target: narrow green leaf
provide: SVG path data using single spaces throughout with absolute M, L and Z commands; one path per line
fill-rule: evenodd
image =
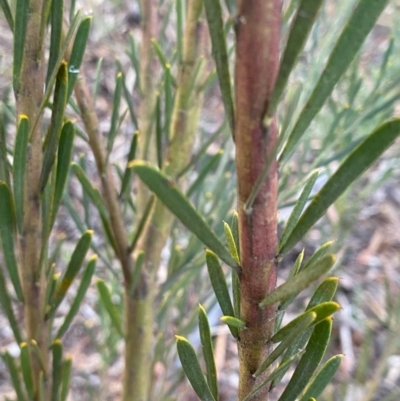
M 108 219 L 108 215 L 106 207 L 100 193 L 96 188 L 92 186 L 91 182 L 85 172 L 80 165 L 74 162 L 71 164 L 71 168 L 82 185 L 83 188 L 95 206 L 98 210 L 100 215 Z
M 337 288 L 338 280 L 336 277 L 330 277 L 323 281 L 315 292 L 308 305 L 306 310 L 311 308 L 322 302 L 328 301 L 332 300 Z M 316 251 L 306 264 L 303 269 L 304 270 L 313 265 L 321 258 L 325 255 L 327 248 L 325 245 L 330 245 L 330 243 L 328 242 Z M 278 308 L 278 310 L 282 311 L 288 307 L 293 300 L 298 294 L 297 292 L 290 297 L 281 302 Z M 319 253 L 319 257 L 314 258 L 312 257 L 318 253 Z
M 235 317 L 240 318 L 240 311 L 241 295 L 240 284 L 240 280 L 239 276 L 236 271 L 232 271 L 232 286 L 233 304 Z
M 171 73 L 171 66 L 168 64 L 165 69 L 164 80 L 164 94 L 165 92 L 164 105 L 165 110 L 164 113 L 165 120 L 164 129 L 165 135 L 168 140 L 170 139 L 170 131 L 171 121 L 173 110 L 173 97 L 172 93 L 173 81 L 174 81 Z
M 328 301 L 319 304 L 311 308 L 293 320 L 277 332 L 271 339 L 272 342 L 277 343 L 284 340 L 291 332 L 296 330 L 296 327 L 299 321 L 301 321 L 305 316 L 311 312 L 316 314 L 315 322 L 314 320 L 313 324 L 316 324 L 330 316 L 340 309 L 340 305 L 336 302 Z
M 394 37 L 391 37 L 387 48 L 383 56 L 380 70 L 378 78 L 376 81 L 374 89 L 372 93 L 377 89 L 378 89 L 381 83 L 383 78 L 386 76 L 387 68 L 390 65 L 389 60 L 391 60 L 392 56 L 395 46 L 395 41 Z
M 234 312 L 229 292 L 224 273 L 222 269 L 219 261 L 217 256 L 211 250 L 206 250 L 206 261 L 208 272 L 215 295 L 218 302 L 224 315 L 229 316 L 234 316 Z M 234 337 L 238 337 L 238 333 L 236 329 L 232 327 L 230 327 L 231 332 Z
M 232 285 L 233 305 L 234 309 L 235 317 L 240 318 L 240 279 L 238 274 L 234 270 L 232 273 Z M 236 210 L 233 211 L 231 226 L 231 230 L 236 248 L 238 257 L 240 262 L 240 254 L 239 231 L 239 227 L 238 214 Z
M 209 176 L 210 175 L 210 171 L 216 166 L 217 166 L 220 161 L 223 154 L 223 150 L 220 150 L 212 156 L 211 156 L 209 160 L 201 170 L 198 175 L 196 179 L 191 185 L 188 190 L 186 194 L 187 197 L 189 197 L 199 188 L 201 188 L 205 178 Z
M 315 327 L 305 351 L 290 381 L 278 401 L 295 401 L 310 381 L 319 365 L 325 353 L 329 340 L 332 328 L 332 319 L 329 318 L 322 321 L 318 324 Z
M 312 255 L 304 266 L 303 268 L 304 270 L 316 263 L 319 260 L 326 255 L 330 248 L 335 242 L 336 241 L 328 241 L 318 248 Z
M 300 401 L 308 401 L 312 397 L 318 397 L 323 391 L 327 385 L 331 382 L 339 367 L 342 359 L 344 355 L 336 355 L 328 360 L 320 370 L 316 376 L 309 385 L 306 390 Z
M 271 381 L 272 381 L 279 375 L 280 375 L 283 370 L 287 371 L 290 366 L 291 366 L 292 362 L 296 359 L 302 354 L 303 354 L 303 351 L 301 351 L 294 355 L 288 360 L 283 363 L 280 363 L 276 369 L 269 375 L 268 375 L 266 379 L 256 387 L 255 387 L 253 391 L 244 398 L 243 401 L 250 401 L 253 396 L 257 393 L 267 384 Z
M 355 180 L 374 163 L 383 152 L 393 143 L 400 133 L 400 118 L 387 121 L 375 130 L 362 142 L 354 150 L 343 162 L 340 166 L 314 198 L 301 217 L 286 241 L 281 247 L 280 252 L 285 253 L 294 247 L 300 239 L 302 239 L 307 232 L 323 215 L 330 205 L 334 203 Z
M 120 72 L 122 73 L 123 87 L 123 95 L 128 106 L 128 109 L 131 120 L 134 126 L 134 127 L 138 128 L 138 123 L 133 104 L 132 100 L 132 96 L 129 91 L 126 84 L 125 76 L 121 70 Z
M 3 249 L 3 253 L 7 269 L 16 294 L 19 301 L 23 302 L 23 295 L 18 271 L 18 267 L 15 256 L 14 249 L 14 238 L 16 223 L 14 204 L 11 192 L 9 188 L 5 182 L 0 182 L 0 236 Z
M 139 131 L 136 131 L 133 136 L 131 143 L 129 152 L 128 156 L 127 165 L 125 169 L 122 181 L 120 195 L 121 199 L 126 197 L 131 186 L 133 171 L 132 169 L 128 167 L 129 163 L 135 159 L 136 154 L 137 146 Z
M 136 229 L 135 230 L 131 244 L 129 248 L 129 252 L 131 253 L 133 252 L 140 237 L 144 229 L 153 209 L 153 206 L 155 198 L 152 194 L 149 200 L 143 213 L 143 215 L 139 221 Z
M 72 21 L 75 15 L 76 1 L 77 0 L 71 0 L 70 2 L 69 19 L 70 23 Z
M 306 310 L 309 310 L 321 303 L 331 301 L 335 295 L 338 285 L 339 277 L 330 277 L 325 279 L 316 290 L 310 300 L 307 306 Z
M 56 156 L 56 152 L 58 147 L 64 119 L 64 112 L 66 107 L 68 82 L 67 66 L 66 62 L 62 62 L 59 69 L 57 76 L 55 88 L 51 121 L 44 145 L 44 154 L 43 165 L 40 178 L 40 190 L 43 192 L 50 176 Z
M 34 390 L 33 371 L 31 363 L 30 354 L 29 348 L 27 342 L 20 343 L 20 362 L 23 380 L 25 385 L 26 390 L 30 399 L 34 399 Z
M 229 67 L 229 62 L 222 12 L 220 1 L 210 0 L 203 0 L 212 43 L 212 52 L 216 65 L 225 112 L 233 136 L 234 128 L 234 108 L 230 74 Z
M 13 309 L 10 295 L 9 295 L 6 283 L 6 280 L 3 273 L 3 269 L 0 265 L 0 305 L 2 309 L 13 332 L 15 340 L 18 344 L 22 342 L 22 337 L 20 331 Z
M 109 316 L 111 320 L 112 325 L 116 330 L 118 334 L 122 337 L 124 337 L 121 324 L 120 315 L 117 309 L 112 300 L 110 291 L 107 286 L 103 280 L 97 280 L 97 286 L 99 293 L 101 301 Z
M 293 152 L 294 148 L 316 115 L 320 110 L 331 93 L 336 84 L 347 69 L 359 51 L 365 39 L 375 24 L 379 16 L 387 4 L 388 0 L 359 0 L 359 1 L 338 39 L 330 55 L 326 65 L 311 95 L 306 103 L 284 148 L 280 157 L 280 161 L 285 160 Z
M 42 2 L 41 12 L 40 19 L 40 27 L 38 39 L 38 43 L 43 44 L 44 42 L 45 37 L 48 24 L 50 20 L 51 4 L 52 2 L 48 0 Z
M 176 0 L 176 7 L 177 17 L 176 21 L 177 43 L 177 49 L 178 61 L 179 65 L 182 61 L 183 55 L 183 35 L 184 17 L 183 4 L 182 0 Z
M 220 319 L 221 321 L 229 326 L 234 328 L 241 329 L 246 328 L 246 323 L 241 320 L 237 318 L 230 316 L 222 316 Z
M 90 248 L 93 232 L 92 230 L 87 230 L 82 236 L 76 246 L 66 270 L 62 279 L 59 285 L 56 290 L 52 307 L 52 312 L 54 312 L 60 304 L 64 298 L 70 286 L 81 268 L 87 253 Z
M 79 25 L 71 52 L 71 54 L 68 65 L 68 85 L 67 100 L 69 99 L 72 93 L 82 62 L 85 50 L 89 35 L 92 17 L 85 17 Z
M 278 152 L 279 154 L 281 145 L 283 145 L 288 133 L 289 128 L 290 128 L 297 110 L 301 96 L 303 92 L 303 84 L 297 83 L 288 88 L 288 93 L 285 100 L 284 114 L 282 120 L 282 124 L 279 135 L 279 145 Z
M 101 74 L 102 71 L 103 57 L 99 58 L 96 68 L 94 83 L 93 88 L 93 104 L 95 105 L 97 101 L 98 91 L 99 91 Z
M 240 251 L 239 232 L 239 218 L 238 214 L 236 210 L 233 210 L 232 217 L 231 226 L 231 230 L 235 244 L 236 248 L 239 258 L 240 260 Z
M 7 352 L 0 354 L 4 362 L 8 369 L 10 375 L 13 388 L 17 396 L 17 401 L 26 401 L 26 396 L 25 398 L 24 392 L 22 388 L 22 382 L 20 376 L 19 371 L 16 365 L 12 356 Z
M 5 123 L 2 112 L 2 106 L 0 108 L 0 181 L 6 182 L 9 187 L 11 187 L 10 182 L 10 171 L 11 169 L 9 165 L 7 147 L 7 139 Z M 1 106 L 1 102 L 0 105 Z
M 315 312 L 311 311 L 309 313 L 302 315 L 301 319 L 297 320 L 295 325 L 295 329 L 289 332 L 287 336 L 283 340 L 267 358 L 260 366 L 254 374 L 254 378 L 260 376 L 263 372 L 267 370 L 270 365 L 285 351 L 296 338 L 314 322 L 317 316 Z
M 301 0 L 295 16 L 290 28 L 289 36 L 283 54 L 274 90 L 269 108 L 268 115 L 274 115 L 280 99 L 286 87 L 291 72 L 295 66 L 300 55 L 303 50 L 310 32 L 313 26 L 322 4 L 323 4 L 323 0 Z
M 46 312 L 47 312 L 51 311 L 52 299 L 53 301 L 55 291 L 59 283 L 60 277 L 61 277 L 61 273 L 57 272 L 58 273 L 54 273 L 55 269 L 55 264 L 49 266 L 47 275 L 48 277 L 48 284 L 46 290 Z
M 69 171 L 69 168 L 72 156 L 73 148 L 73 144 L 75 133 L 75 128 L 73 123 L 69 120 L 64 123 L 61 133 L 58 147 L 57 158 L 56 179 L 54 197 L 52 205 L 50 230 L 53 227 L 62 198 Z
M 57 60 L 58 60 L 62 42 L 63 15 L 64 5 L 64 0 L 60 0 L 56 1 L 51 1 L 51 14 L 50 18 L 51 30 L 50 43 L 48 65 L 46 84 L 48 84 L 51 74 L 56 66 Z
M 48 104 L 51 95 L 53 91 L 53 86 L 57 76 L 59 67 L 63 61 L 65 53 L 70 44 L 70 40 L 71 41 L 79 22 L 81 18 L 79 10 L 74 19 L 69 27 L 68 31 L 62 46 L 59 57 L 56 63 L 56 66 L 50 77 L 43 97 L 40 105 L 37 111 L 35 119 L 31 125 L 30 130 L 31 134 L 35 129 L 39 121 L 39 118 L 42 114 L 44 109 Z M 68 83 L 70 80 L 68 77 Z
M 40 367 L 43 372 L 46 372 L 46 368 L 42 355 L 41 351 L 37 343 L 34 339 L 31 339 L 30 342 L 30 348 L 35 358 L 38 362 Z
M 309 302 L 307 306 L 306 311 L 308 311 L 319 304 L 330 301 L 332 300 L 337 288 L 338 282 L 338 277 L 330 277 L 323 281 L 314 293 Z M 304 348 L 308 341 L 312 333 L 312 328 L 309 328 L 300 336 L 292 343 L 285 353 L 281 361 L 283 363 L 288 360 L 294 355 Z M 283 369 L 281 373 L 275 378 L 272 383 L 271 388 L 274 388 L 280 382 L 287 371 Z
M 202 401 L 216 401 L 205 379 L 195 352 L 191 344 L 183 337 L 179 336 L 175 336 L 177 341 L 177 348 L 180 361 L 181 361 L 182 367 L 186 375 L 194 390 L 200 399 Z
M 129 164 L 140 178 L 156 195 L 164 204 L 182 223 L 187 228 L 194 234 L 210 249 L 220 258 L 226 263 L 234 269 L 239 270 L 239 266 L 222 243 L 208 225 L 202 216 L 198 213 L 190 202 L 178 188 L 176 184 L 163 173 L 152 166 L 148 163 L 140 161 L 135 161 Z
M 0 0 L 0 6 L 3 11 L 8 24 L 11 31 L 13 32 L 14 30 L 14 22 L 10 6 L 8 2 L 8 0 Z
M 157 159 L 157 163 L 158 167 L 160 170 L 162 169 L 163 161 L 162 138 L 162 133 L 161 112 L 162 114 L 161 108 L 160 93 L 157 93 L 156 100 L 156 114 L 155 112 L 156 118 L 156 139 Z
M 68 195 L 69 194 L 64 194 L 63 199 L 63 203 L 67 209 L 69 215 L 72 219 L 78 231 L 82 234 L 86 231 L 86 227 L 84 222 L 83 222 L 78 214 L 74 208 Z M 118 276 L 114 269 L 111 265 L 109 259 L 104 254 L 104 249 L 102 253 L 98 247 L 93 241 L 91 245 L 92 250 L 96 253 L 110 272 L 116 279 Z
M 142 269 L 142 268 L 144 261 L 144 257 L 145 255 L 143 251 L 139 251 L 137 255 L 135 263 L 133 273 L 132 271 L 131 283 L 129 292 L 132 296 L 133 295 L 139 281 L 140 276 Z
M 63 365 L 62 369 L 61 388 L 60 401 L 66 401 L 67 399 L 70 387 L 70 382 L 72 367 L 72 359 L 71 357 L 67 357 L 64 362 Z
M 206 312 L 204 308 L 199 304 L 199 311 L 198 315 L 199 325 L 199 329 L 201 341 L 206 368 L 206 376 L 208 385 L 213 396 L 216 401 L 219 399 L 218 391 L 217 372 L 214 358 L 213 347 L 210 328 Z
M 291 278 L 268 295 L 264 300 L 259 303 L 260 307 L 264 307 L 271 306 L 288 298 L 294 294 L 297 294 L 306 288 L 311 283 L 330 270 L 334 265 L 336 258 L 332 255 L 327 255 L 316 262 L 311 266 L 305 270 L 303 270 L 298 274 Z
M 236 243 L 231 229 L 229 225 L 225 222 L 224 223 L 224 230 L 228 248 L 232 256 L 239 265 L 240 263 L 237 247 L 236 249 Z
M 287 307 L 293 300 L 298 294 L 299 293 L 295 293 L 290 296 L 281 301 L 281 302 L 278 308 L 278 312 L 277 317 L 275 321 L 275 332 L 279 330 L 281 323 L 283 319 L 285 310 Z M 289 279 L 297 275 L 300 269 L 303 260 L 304 254 L 304 249 L 303 249 L 296 259 L 296 260 L 291 270 L 289 277 Z
M 59 397 L 61 384 L 62 374 L 62 360 L 63 348 L 62 343 L 60 339 L 56 339 L 52 345 L 52 384 L 51 397 L 51 401 L 59 401 Z
M 17 224 L 19 232 L 22 233 L 23 217 L 23 213 L 24 209 L 23 205 L 24 199 L 25 172 L 26 166 L 26 158 L 28 149 L 29 127 L 29 121 L 27 115 L 21 115 L 17 130 L 14 152 L 13 163 L 13 187 L 15 204 Z
M 140 73 L 139 50 L 137 48 L 137 46 L 135 40 L 132 35 L 129 37 L 130 51 L 128 54 L 130 58 L 131 62 L 132 65 L 135 72 L 136 79 L 135 82 L 135 88 L 139 90 L 140 93 L 140 82 L 141 78 Z M 125 92 L 125 96 L 127 97 L 127 92 Z M 137 127 L 138 127 L 136 123 L 135 125 Z M 129 93 L 129 97 L 131 96 Z
M 95 270 L 97 259 L 97 255 L 93 255 L 89 260 L 84 272 L 79 286 L 75 297 L 65 318 L 63 323 L 57 333 L 55 338 L 61 339 L 68 329 L 77 313 L 84 298 L 89 287 Z
M 154 38 L 151 41 L 153 48 L 160 62 L 164 69 L 166 69 L 168 64 L 168 61 L 161 47 L 159 42 Z
M 121 98 L 123 82 L 123 77 L 121 72 L 117 72 L 116 84 L 114 92 L 113 101 L 113 108 L 111 120 L 111 124 L 110 129 L 108 133 L 108 154 L 110 154 L 112 150 L 113 146 L 117 133 L 117 129 L 119 117 L 119 112 L 120 108 Z
M 45 372 L 41 371 L 39 373 L 38 393 L 38 401 L 46 401 L 45 394 L 44 374 L 44 373 Z
M 110 221 L 107 210 L 101 195 L 98 189 L 94 188 L 92 184 L 84 171 L 77 163 L 73 162 L 71 165 L 72 170 L 80 182 L 84 191 L 85 191 L 97 209 L 101 218 L 104 230 L 107 237 L 110 243 L 114 250 L 116 250 L 116 245 L 112 230 L 111 228 Z
M 25 44 L 26 29 L 27 25 L 29 10 L 29 0 L 16 0 L 15 16 L 14 35 L 13 58 L 13 88 L 15 93 L 18 94 L 19 90 L 19 84 Z
M 316 171 L 312 172 L 305 185 L 297 201 L 283 230 L 279 243 L 278 249 L 278 253 L 282 245 L 284 245 L 297 223 L 304 208 L 307 202 L 313 187 L 319 174 L 319 170 L 314 170 Z

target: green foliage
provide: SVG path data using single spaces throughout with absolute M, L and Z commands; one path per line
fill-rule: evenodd
M 191 345 L 185 338 L 180 336 L 176 336 L 178 353 L 184 371 L 197 395 L 198 395 L 201 401 L 214 401 L 215 399 L 204 377 L 198 360 L 194 349 Z
M 121 324 L 119 312 L 115 306 L 112 300 L 110 291 L 104 281 L 98 279 L 97 283 L 97 287 L 101 301 L 110 318 L 111 322 L 113 326 L 121 337 L 124 337 Z
M 340 35 L 331 53 L 327 63 L 312 93 L 298 119 L 292 132 L 289 137 L 281 155 L 279 160 L 284 160 L 293 151 L 295 146 L 327 99 L 337 83 L 357 54 L 366 37 L 373 27 L 376 21 L 389 0 L 379 0 L 372 2 L 368 0 L 360 0 L 358 3 Z
M 148 164 L 140 161 L 134 161 L 129 165 L 138 175 L 170 210 L 171 212 L 175 214 L 184 225 L 191 231 L 207 246 L 231 267 L 237 270 L 239 267 L 237 263 L 215 234 L 207 224 L 203 217 L 197 212 L 184 195 L 176 186 L 176 184 L 164 174 Z
M 14 287 L 15 292 L 19 300 L 22 301 L 23 297 L 21 285 L 18 273 L 18 269 L 14 249 L 14 235 L 16 231 L 16 223 L 14 203 L 10 189 L 5 182 L 0 182 L 0 234 L 4 257 L 6 262 L 7 269 Z
M 82 66 L 93 18 L 76 13 L 74 0 L 69 6 L 70 22 L 66 27 L 64 1 L 44 2 L 43 9 L 32 17 L 37 0 L 17 0 L 14 11 L 8 0 L 0 0 L 0 6 L 14 38 L 11 88 L 17 103 L 0 107 L 0 233 L 3 264 L 0 268 L 0 306 L 21 349 L 18 363 L 7 351 L 2 353 L 18 401 L 44 401 L 49 393 L 52 401 L 67 401 L 73 360 L 64 356 L 64 339 L 88 293 L 95 272 L 101 332 L 94 342 L 106 365 L 111 363 L 123 340 L 127 350 L 136 330 L 147 339 L 158 329 L 144 360 L 128 350 L 124 359 L 131 362 L 125 371 L 124 388 L 128 388 L 130 369 L 145 379 L 146 396 L 140 395 L 141 387 L 123 397 L 123 401 L 144 399 L 173 400 L 182 378 L 174 369 L 176 346 L 183 370 L 200 400 L 217 401 L 219 394 L 212 333 L 215 323 L 206 313 L 218 303 L 224 322 L 237 342 L 253 327 L 242 316 L 249 303 L 241 288 L 248 277 L 241 260 L 249 244 L 242 238 L 244 222 L 252 219 L 252 210 L 275 161 L 280 161 L 278 206 L 294 206 L 281 234 L 273 263 L 278 265 L 333 205 L 400 135 L 400 119 L 389 119 L 399 97 L 398 63 L 393 61 L 400 35 L 394 32 L 379 66 L 362 64 L 361 48 L 388 0 L 360 0 L 334 6 L 335 26 L 343 26 L 341 33 L 329 27 L 326 1 L 292 0 L 282 14 L 282 37 L 287 37 L 275 85 L 265 102 L 262 121 L 267 137 L 273 120 L 279 125 L 279 136 L 248 197 L 233 213 L 231 224 L 225 222 L 237 197 L 232 179 L 236 165 L 233 160 L 235 121 L 241 112 L 238 84 L 233 85 L 230 72 L 234 49 L 233 28 L 239 38 L 243 16 L 237 16 L 234 1 L 160 1 L 163 16 L 156 38 L 139 43 L 130 35 L 127 52 L 135 82 L 131 85 L 125 61 L 117 61 L 110 111 L 110 122 L 105 141 L 94 111 L 105 66 L 100 58 L 91 81 L 94 89 L 86 87 Z M 304 250 L 297 255 L 289 276 L 278 288 L 271 288 L 254 303 L 261 313 L 276 313 L 264 342 L 270 345 L 269 353 L 254 371 L 254 387 L 239 401 L 250 401 L 267 388 L 272 392 L 289 369 L 297 365 L 279 400 L 314 400 L 321 396 L 338 369 L 343 356 L 335 355 L 321 366 L 332 330 L 332 316 L 340 307 L 333 299 L 339 282 L 337 277 L 322 278 L 333 268 L 336 258 L 331 254 L 332 240 L 319 247 L 304 263 Z M 204 97 L 206 101 L 218 81 L 226 120 L 212 132 L 197 121 Z M 82 236 L 67 257 L 64 240 L 54 240 L 60 208 L 65 208 Z M 302 291 L 309 290 L 318 280 L 322 280 L 305 309 L 281 328 L 285 312 Z M 35 102 L 26 100 L 30 78 L 22 73 L 28 64 L 43 60 L 39 95 Z M 215 71 L 201 53 L 196 53 L 190 43 L 207 43 L 199 37 L 208 22 Z M 158 361 L 167 368 L 165 381 L 158 394 L 148 394 L 153 375 L 150 371 Z M 30 217 L 37 212 L 43 226 L 37 228 L 39 241 L 25 245 Z M 97 172 L 93 174 L 89 159 L 75 154 L 75 133 L 94 155 Z M 187 340 L 198 325 L 203 359 L 200 363 L 196 347 Z M 60 327 L 54 325 L 54 317 L 64 299 L 70 301 Z M 115 161 L 114 152 L 124 131 L 129 133 L 124 137 L 125 159 Z M 74 200 L 67 187 L 78 181 L 83 198 Z M 15 307 L 27 309 L 23 327 L 16 317 Z M 190 310 L 194 290 L 200 306 L 198 311 Z M 142 307 L 150 301 L 152 318 L 147 320 Z M 44 133 L 43 113 L 50 114 L 50 125 Z M 388 302 L 388 310 L 398 315 L 399 305 Z M 184 107 L 178 102 L 181 91 L 187 94 Z M 44 342 L 39 338 L 40 326 L 49 336 Z M 398 328 L 398 322 L 386 322 L 394 333 Z M 270 241 L 270 236 L 263 232 L 256 240 Z M 244 367 L 248 361 L 241 354 L 238 363 Z M 182 146 L 188 137 L 194 149 Z M 226 274 L 220 260 L 232 268 Z M 31 254 L 33 269 L 25 268 Z M 176 43 L 171 42 L 171 29 L 175 31 Z M 179 334 L 173 342 L 171 327 Z M 32 169 L 34 156 L 41 162 Z M 37 288 L 39 301 L 31 298 Z M 252 168 L 256 160 L 249 160 L 247 167 Z M 124 306 L 114 299 L 125 299 Z M 388 334 L 388 345 L 395 342 Z M 32 195 L 35 184 L 39 191 Z
M 234 110 L 232 88 L 229 67 L 229 63 L 226 39 L 222 15 L 222 9 L 220 1 L 204 0 L 204 4 L 208 22 L 212 45 L 212 52 L 215 62 L 220 85 L 225 112 L 232 132 L 233 134 L 234 124 Z

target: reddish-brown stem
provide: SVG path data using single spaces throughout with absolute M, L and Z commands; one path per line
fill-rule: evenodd
M 238 182 L 238 207 L 242 272 L 241 279 L 241 319 L 246 322 L 247 329 L 241 331 L 238 344 L 240 363 L 240 379 L 238 400 L 245 398 L 263 378 L 266 373 L 255 380 L 253 374 L 269 354 L 270 347 L 269 340 L 273 333 L 275 317 L 275 307 L 261 309 L 257 304 L 276 287 L 276 268 L 275 259 L 277 244 L 277 164 L 275 160 L 271 163 L 268 174 L 259 191 L 250 210 L 244 210 L 244 206 L 259 175 L 268 159 L 268 155 L 274 151 L 277 138 L 277 127 L 274 119 L 266 129 L 263 122 L 273 90 L 279 65 L 279 47 L 281 7 L 280 0 L 239 0 L 236 28 L 237 40 L 235 77 L 236 97 L 235 135 L 236 147 L 236 159 Z M 251 400 L 268 400 L 268 386 L 254 396 Z

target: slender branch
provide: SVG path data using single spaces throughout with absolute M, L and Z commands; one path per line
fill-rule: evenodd
M 46 288 L 46 281 L 43 270 L 40 265 L 40 254 L 42 247 L 42 231 L 41 198 L 39 183 L 42 165 L 42 147 L 41 124 L 38 124 L 32 132 L 29 139 L 25 177 L 24 199 L 23 210 L 23 225 L 19 245 L 20 272 L 23 286 L 26 334 L 28 340 L 36 340 L 41 353 L 41 358 L 46 368 L 48 363 L 48 333 L 47 326 L 44 321 L 44 307 Z M 22 65 L 18 90 L 16 94 L 17 117 L 23 114 L 28 117 L 30 124 L 37 119 L 41 120 L 40 111 L 40 106 L 43 96 L 44 78 L 43 47 L 43 36 L 41 35 L 43 0 L 31 0 L 29 4 L 28 18 L 24 45 Z M 33 369 L 35 400 L 39 400 L 39 377 L 41 369 L 36 358 L 32 357 L 31 360 Z
M 142 6 L 142 42 L 140 60 L 140 90 L 141 100 L 139 112 L 139 135 L 138 140 L 139 158 L 156 163 L 157 157 L 156 146 L 151 146 L 156 144 L 155 123 L 154 114 L 157 96 L 157 83 L 160 70 L 157 57 L 151 40 L 158 37 L 158 16 L 157 14 L 158 4 L 157 0 L 141 0 Z M 146 186 L 139 181 L 138 188 L 137 204 L 138 216 L 143 214 L 149 201 L 150 193 Z
M 235 99 L 237 112 L 235 118 L 236 161 L 238 181 L 238 201 L 240 244 L 242 271 L 240 279 L 241 297 L 240 319 L 246 323 L 247 329 L 240 331 L 238 344 L 240 365 L 239 390 L 238 401 L 242 400 L 264 379 L 267 372 L 255 379 L 253 374 L 269 354 L 271 346 L 269 340 L 274 332 L 275 306 L 261 309 L 257 304 L 276 287 L 276 268 L 275 257 L 277 249 L 277 165 L 275 156 L 277 137 L 277 126 L 273 117 L 270 122 L 269 129 L 265 129 L 263 122 L 276 79 L 279 60 L 280 0 L 238 0 L 237 37 L 235 79 L 236 94 Z M 252 397 L 252 401 L 264 401 L 268 399 L 268 386 Z M 245 211 L 245 203 L 256 190 L 250 211 Z M 262 182 L 256 183 L 259 177 L 263 178 Z M 266 176 L 261 175 L 264 167 Z
M 111 225 L 117 248 L 117 256 L 120 261 L 124 277 L 126 283 L 130 283 L 132 268 L 132 263 L 130 255 L 129 247 L 128 235 L 126 231 L 121 210 L 118 201 L 118 192 L 116 188 L 114 178 L 107 162 L 105 150 L 105 145 L 102 140 L 102 137 L 99 131 L 99 123 L 92 102 L 92 98 L 84 76 L 82 76 L 77 82 L 74 89 L 78 105 L 81 111 L 83 120 L 89 140 L 89 144 L 93 152 L 100 177 L 102 185 L 102 190 L 109 214 Z
M 156 275 L 160 262 L 161 252 L 166 242 L 172 227 L 173 217 L 169 212 L 159 201 L 155 201 L 152 212 L 136 247 L 137 252 L 144 251 L 144 261 L 140 281 L 133 296 L 126 295 L 126 341 L 124 389 L 123 401 L 142 401 L 150 399 L 151 370 L 152 362 L 152 347 L 154 316 L 154 305 L 156 293 Z M 195 81 L 196 72 L 194 67 L 201 51 L 206 31 L 203 23 L 199 22 L 202 6 L 202 0 L 190 0 L 188 4 L 188 11 L 184 36 L 182 60 L 179 67 L 174 108 L 172 114 L 170 131 L 172 135 L 171 142 L 163 154 L 169 174 L 176 177 L 189 161 L 200 110 L 202 103 L 202 95 L 197 92 L 202 78 L 201 72 Z

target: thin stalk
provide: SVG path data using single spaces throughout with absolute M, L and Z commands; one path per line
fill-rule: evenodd
M 23 207 L 24 211 L 22 229 L 19 244 L 19 258 L 24 300 L 26 338 L 37 342 L 45 368 L 48 368 L 48 332 L 47 325 L 44 321 L 44 304 L 46 289 L 46 280 L 44 272 L 40 265 L 40 251 L 42 247 L 42 234 L 41 197 L 39 184 L 42 165 L 42 145 L 41 124 L 37 124 L 34 130 L 31 129 L 28 146 L 28 154 L 26 166 L 24 189 L 25 193 Z M 41 119 L 40 112 L 40 105 L 43 97 L 44 77 L 42 21 L 42 11 L 46 0 L 30 0 L 28 15 L 19 84 L 16 96 L 17 116 L 26 115 L 31 123 L 37 119 Z M 34 401 L 39 399 L 40 366 L 36 358 L 31 355 L 32 371 L 34 383 Z
M 155 110 L 157 95 L 157 78 L 160 72 L 159 63 L 156 53 L 152 44 L 152 40 L 158 37 L 158 4 L 157 0 L 141 0 L 142 20 L 142 40 L 140 58 L 140 85 L 139 89 L 141 98 L 139 113 L 139 138 L 138 136 L 139 159 L 148 160 L 156 163 L 157 157 L 156 144 L 155 119 Z M 140 182 L 138 190 L 138 200 L 137 204 L 139 216 L 143 213 L 149 200 L 150 193 L 146 186 Z
M 277 222 L 277 167 L 276 158 L 269 159 L 276 149 L 277 135 L 277 125 L 273 116 L 267 130 L 263 122 L 273 90 L 279 65 L 280 8 L 280 0 L 238 0 L 238 16 L 236 26 L 237 43 L 236 50 L 235 89 L 236 114 L 235 121 L 236 163 L 238 182 L 238 201 L 240 244 L 242 271 L 240 279 L 241 299 L 240 319 L 246 323 L 247 329 L 240 331 L 238 344 L 240 369 L 238 401 L 242 400 L 269 375 L 268 370 L 255 379 L 253 374 L 268 356 L 272 347 L 270 340 L 274 330 L 275 306 L 260 309 L 258 304 L 267 294 L 274 290 L 276 282 Z M 253 190 L 265 165 L 269 167 L 267 173 L 256 195 L 249 210 L 245 211 L 245 204 Z M 252 401 L 268 401 L 268 387 L 266 386 L 251 398 Z
M 130 283 L 132 268 L 132 263 L 129 250 L 129 241 L 122 214 L 118 201 L 118 193 L 110 166 L 107 162 L 105 143 L 103 143 L 102 136 L 99 130 L 99 123 L 94 108 L 91 95 L 85 79 L 83 76 L 75 83 L 75 94 L 89 140 L 89 144 L 93 152 L 95 159 L 98 172 L 100 176 L 103 194 L 109 215 L 111 226 L 117 249 L 117 256 L 120 261 L 125 281 L 125 282 Z
M 153 333 L 154 329 L 154 305 L 156 293 L 156 275 L 160 262 L 160 255 L 169 235 L 173 222 L 173 217 L 169 212 L 159 201 L 155 201 L 151 214 L 136 248 L 137 252 L 144 251 L 144 260 L 140 280 L 132 297 L 127 294 L 125 298 L 126 312 L 126 368 L 124 380 L 124 390 L 123 401 L 144 401 L 150 399 Z M 195 67 L 206 31 L 204 26 L 199 20 L 202 7 L 202 0 L 193 0 L 188 3 L 188 11 L 184 35 L 182 61 L 179 66 L 177 89 L 171 123 L 171 141 L 168 147 L 164 152 L 165 163 L 169 175 L 176 178 L 189 161 L 190 156 L 202 101 L 202 95 L 197 92 L 203 77 L 200 73 L 194 87 Z M 137 208 L 144 210 L 144 206 Z

